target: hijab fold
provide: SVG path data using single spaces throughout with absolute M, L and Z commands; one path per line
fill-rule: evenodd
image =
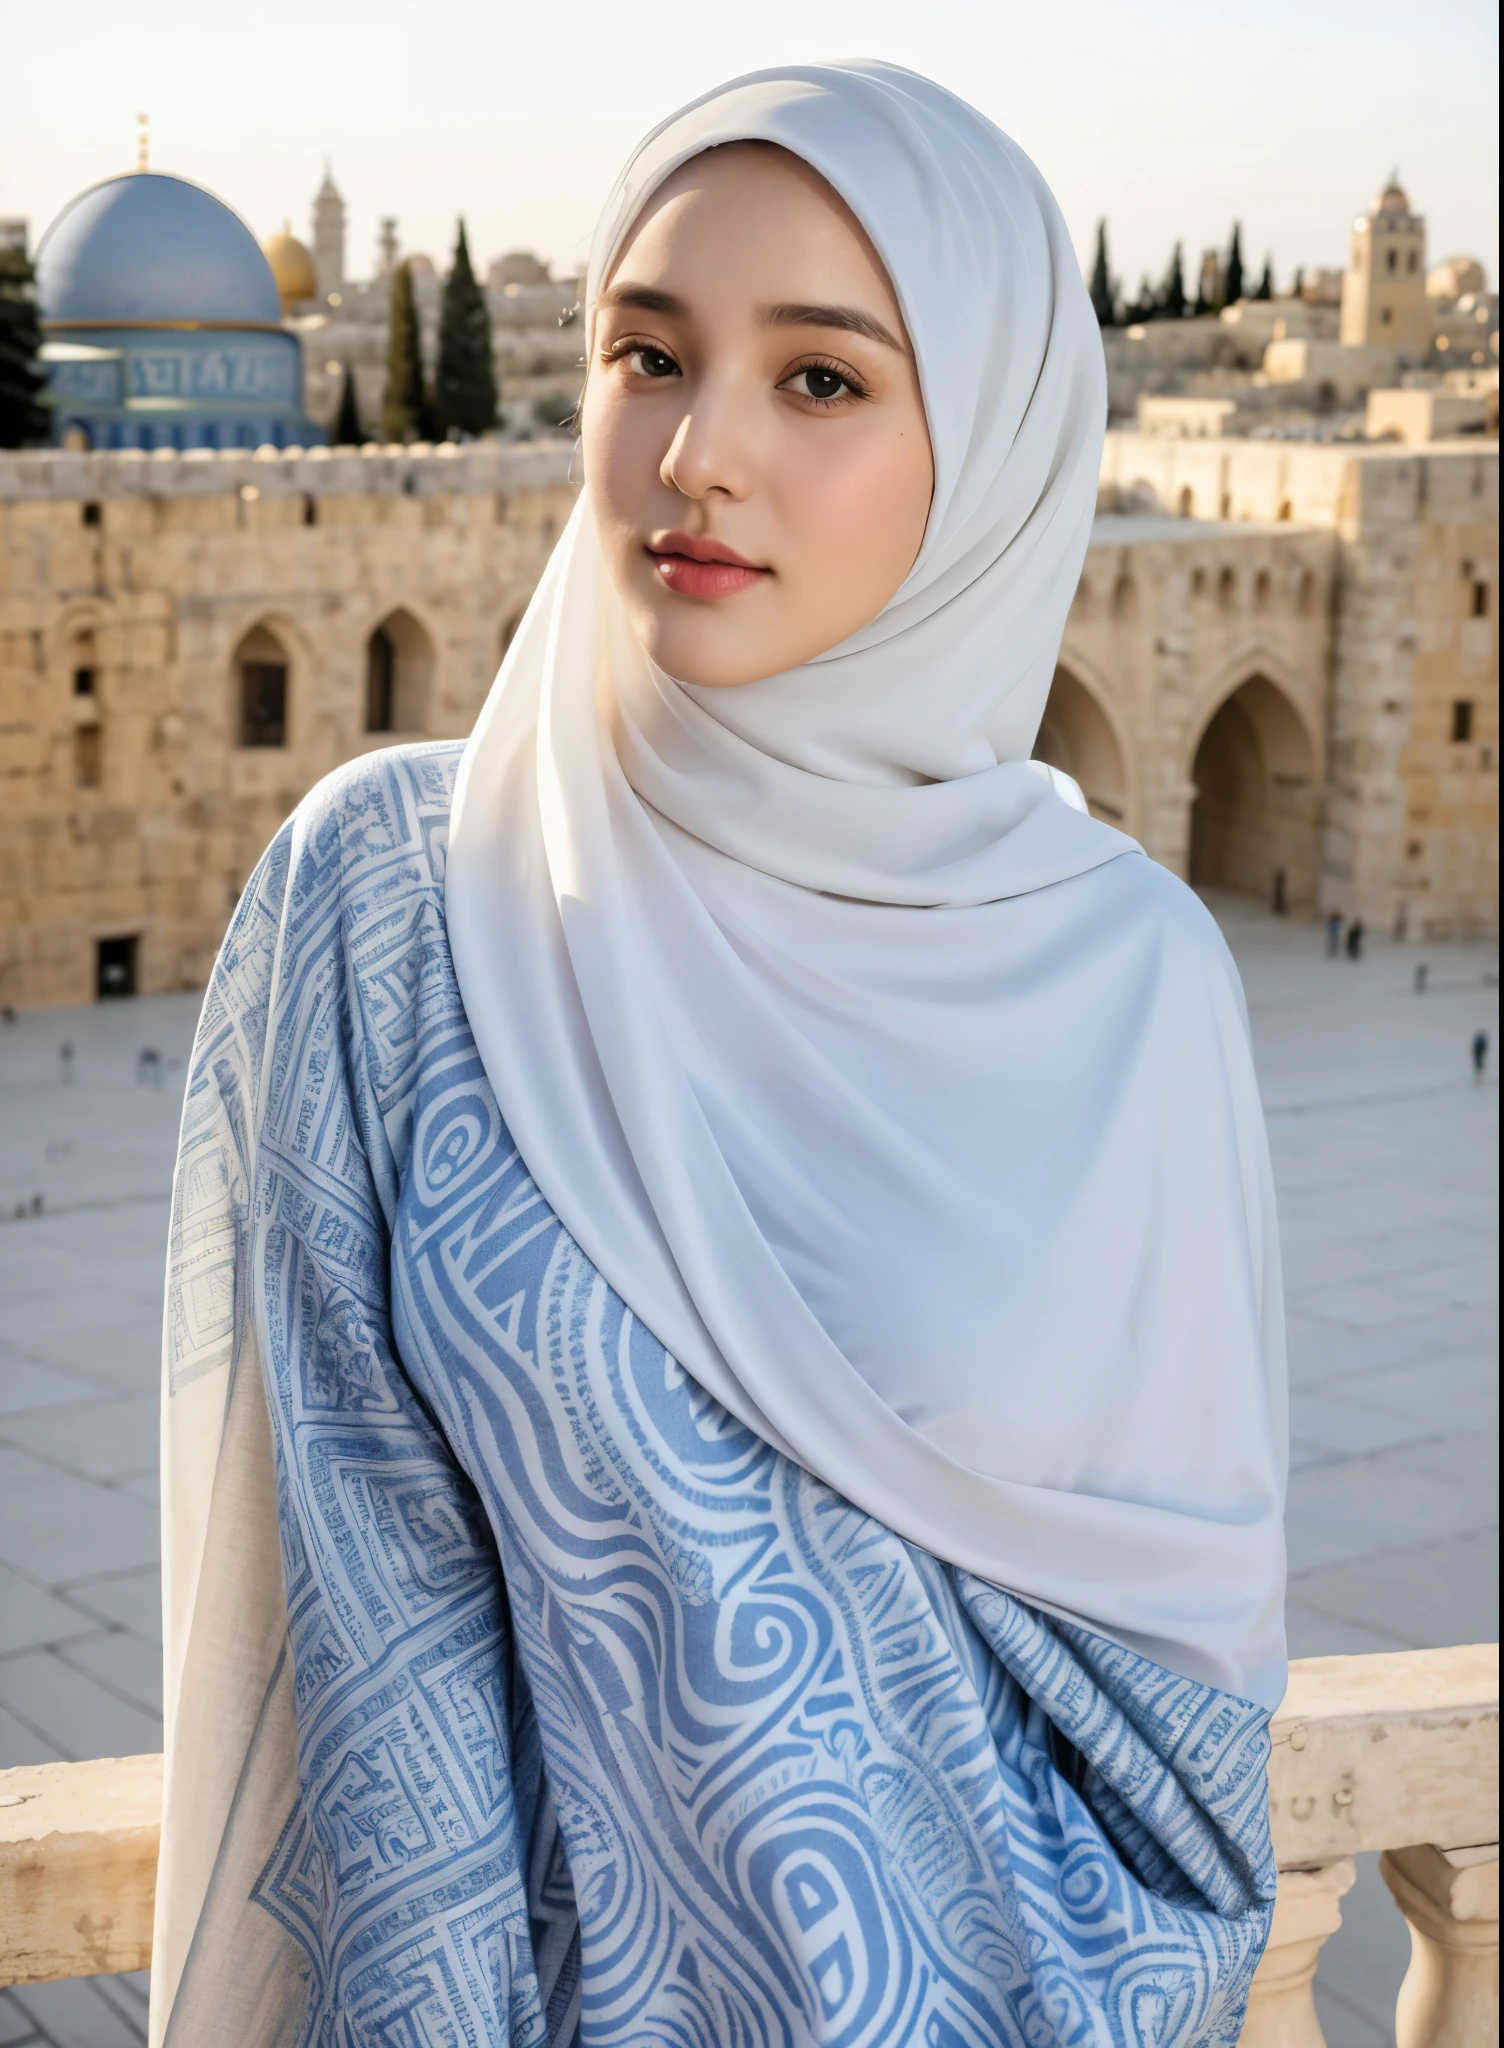
M 542 1192 L 609 1283 L 719 1403 L 853 1502 L 934 1554 L 1202 1679 L 1274 1705 L 1282 1689 L 1282 1339 L 1270 1176 L 1238 980 L 1215 928 L 1189 892 L 1086 810 L 1072 784 L 1029 760 L 1089 536 L 1106 405 L 1100 339 L 1061 216 L 1033 165 L 982 116 L 927 80 L 882 64 L 833 64 L 760 72 L 705 96 L 644 140 L 608 200 L 591 256 L 586 320 L 641 207 L 683 161 L 733 139 L 776 142 L 816 168 L 854 211 L 888 269 L 915 351 L 935 456 L 935 497 L 919 559 L 886 609 L 852 639 L 799 669 L 727 690 L 680 684 L 644 657 L 606 575 L 585 488 L 468 745 L 453 814 L 446 893 L 450 943 L 471 1026 L 503 1114 Z

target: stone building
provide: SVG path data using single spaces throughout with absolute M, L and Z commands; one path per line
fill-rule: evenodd
M 1498 929 L 1498 445 L 1480 436 L 1424 445 L 1171 437 L 1112 431 L 1104 454 L 1103 503 L 1158 519 L 1160 532 L 1206 533 L 1206 577 L 1198 587 L 1194 571 L 1134 577 L 1141 614 L 1147 586 L 1151 613 L 1097 685 L 1100 704 L 1123 718 L 1125 753 L 1137 724 L 1153 743 L 1134 749 L 1151 779 L 1129 794 L 1128 823 L 1152 852 L 1193 879 L 1256 892 L 1293 908 L 1339 908 L 1399 937 L 1483 936 Z M 1197 653 L 1197 607 L 1221 602 L 1223 592 L 1238 628 L 1221 667 Z M 1074 611 L 1062 660 L 1069 664 L 1078 628 Z
M 200 986 L 238 891 L 274 829 L 313 782 L 343 759 L 396 739 L 467 732 L 573 499 L 567 442 L 397 450 L 0 456 L 0 1000 L 17 1006 L 86 1000 L 96 991 Z M 1104 459 L 1103 500 L 1041 733 L 1039 753 L 1078 777 L 1093 808 L 1192 881 L 1241 889 L 1297 915 L 1332 906 L 1400 935 L 1484 934 L 1497 920 L 1497 444 L 1485 441 L 1315 445 L 1113 432 Z
M 1385 345 L 1421 358 L 1431 349 L 1433 325 L 1426 288 L 1425 219 L 1413 213 L 1405 191 L 1393 177 L 1365 213 L 1356 217 L 1351 233 L 1349 262 L 1342 285 L 1339 340 L 1348 346 Z
M 512 448 L 481 444 L 459 450 L 157 455 L 3 454 L 0 467 L 0 1002 L 21 1006 L 86 1001 L 97 993 L 202 986 L 235 898 L 264 846 L 301 795 L 338 762 L 397 739 L 467 732 L 572 502 L 567 444 Z

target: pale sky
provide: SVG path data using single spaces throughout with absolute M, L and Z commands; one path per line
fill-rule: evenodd
M 326 154 L 348 204 L 351 275 L 371 273 L 379 216 L 396 214 L 403 250 L 428 252 L 446 268 L 457 214 L 464 213 L 478 264 L 510 248 L 532 248 L 565 270 L 580 261 L 609 181 L 642 131 L 689 98 L 731 75 L 781 61 L 874 55 L 924 71 L 968 97 L 1026 147 L 1056 189 L 1085 263 L 1099 214 L 1107 215 L 1113 264 L 1130 288 L 1183 238 L 1190 263 L 1240 219 L 1250 268 L 1272 250 L 1281 281 L 1295 265 L 1342 264 L 1351 219 L 1395 166 L 1428 224 L 1428 257 L 1472 253 L 1498 278 L 1497 10 L 1478 0 L 1141 0 L 677 0 L 455 0 L 418 7 L 399 0 L 273 0 L 210 10 L 199 0 L 0 1 L 0 215 L 26 215 L 34 243 L 61 206 L 84 186 L 133 164 L 136 111 L 151 114 L 153 167 L 193 178 L 228 200 L 262 238 L 288 220 L 303 238 Z

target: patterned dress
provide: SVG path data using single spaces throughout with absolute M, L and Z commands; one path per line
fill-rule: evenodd
M 190 1081 L 175 1211 L 167 1378 L 192 1372 L 188 1326 L 218 1285 L 253 1334 L 271 1420 L 296 1726 L 296 1795 L 252 1897 L 293 1938 L 307 1989 L 290 2042 L 412 2048 L 797 2048 L 1039 2048 L 1235 2042 L 1272 1909 L 1264 1710 L 1168 1671 L 918 1551 L 751 1434 L 698 1387 L 603 1280 L 532 1182 L 502 1120 L 468 1028 L 446 943 L 442 876 L 457 743 L 374 754 L 321 785 L 274 842 L 241 900 L 207 999 Z

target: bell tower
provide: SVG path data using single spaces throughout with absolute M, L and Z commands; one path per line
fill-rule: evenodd
M 326 159 L 324 179 L 313 201 L 312 226 L 313 252 L 318 284 L 318 297 L 327 304 L 331 294 L 341 293 L 345 282 L 345 203 L 333 180 L 329 165 Z
M 1411 213 L 1409 200 L 1395 173 L 1368 210 L 1353 223 L 1348 267 L 1342 281 L 1340 339 L 1344 345 L 1382 344 L 1419 355 L 1429 352 L 1432 338 L 1431 310 L 1425 291 L 1425 218 Z

